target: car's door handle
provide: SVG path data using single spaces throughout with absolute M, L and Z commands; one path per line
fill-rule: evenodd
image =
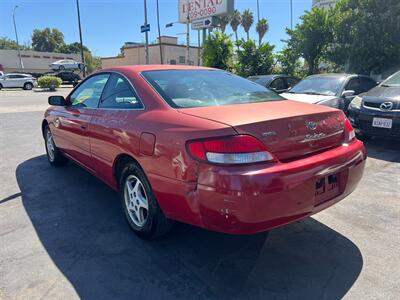
M 85 125 L 81 125 L 81 129 L 86 130 L 87 128 L 87 126 Z
M 80 114 L 73 114 L 75 113 L 71 114 L 75 117 L 80 117 Z

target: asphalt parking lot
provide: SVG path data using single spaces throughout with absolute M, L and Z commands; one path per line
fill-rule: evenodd
M 353 194 L 335 206 L 312 217 L 268 233 L 250 236 L 232 236 L 210 232 L 178 223 L 169 235 L 156 241 L 142 241 L 131 232 L 124 220 L 117 194 L 102 183 L 72 163 L 64 168 L 51 168 L 47 162 L 40 128 L 43 112 L 47 106 L 47 97 L 52 94 L 67 94 L 69 89 L 63 88 L 55 93 L 16 90 L 0 91 L 0 265 L 0 299 L 125 299 L 139 297 L 143 299 L 341 299 L 400 299 L 400 142 L 373 140 L 367 143 L 369 157 L 363 180 Z

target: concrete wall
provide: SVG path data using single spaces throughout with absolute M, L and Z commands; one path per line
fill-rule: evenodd
M 62 59 L 72 59 L 79 62 L 81 61 L 79 54 L 69 54 L 49 52 L 41 52 L 29 50 L 27 51 L 20 51 L 24 67 L 24 72 L 39 73 L 44 73 L 50 71 L 49 65 L 53 62 Z M 4 69 L 4 73 L 8 73 L 16 71 L 21 71 L 20 66 L 18 54 L 18 50 L 0 50 L 0 63 Z

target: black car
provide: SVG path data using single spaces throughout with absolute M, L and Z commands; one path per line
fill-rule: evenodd
M 354 128 L 358 136 L 362 139 L 366 139 L 372 136 L 379 136 L 400 138 L 400 71 L 398 71 L 379 85 L 367 92 L 355 97 L 349 106 L 348 117 Z
M 77 74 L 72 72 L 64 71 L 62 72 L 58 72 L 55 76 L 60 78 L 63 82 L 64 83 L 71 84 L 74 86 L 76 86 L 79 82 L 81 79 L 81 77 Z
M 248 77 L 248 79 L 268 88 L 278 93 L 282 93 L 285 92 L 300 81 L 300 79 L 298 78 L 286 75 L 261 75 L 257 76 L 252 76 Z

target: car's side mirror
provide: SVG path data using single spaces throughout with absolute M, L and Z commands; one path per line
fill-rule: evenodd
M 342 96 L 343 98 L 350 97 L 355 95 L 355 91 L 353 90 L 346 90 L 342 92 Z
M 63 96 L 49 96 L 48 101 L 48 102 L 50 105 L 59 106 L 66 106 L 69 104 Z

